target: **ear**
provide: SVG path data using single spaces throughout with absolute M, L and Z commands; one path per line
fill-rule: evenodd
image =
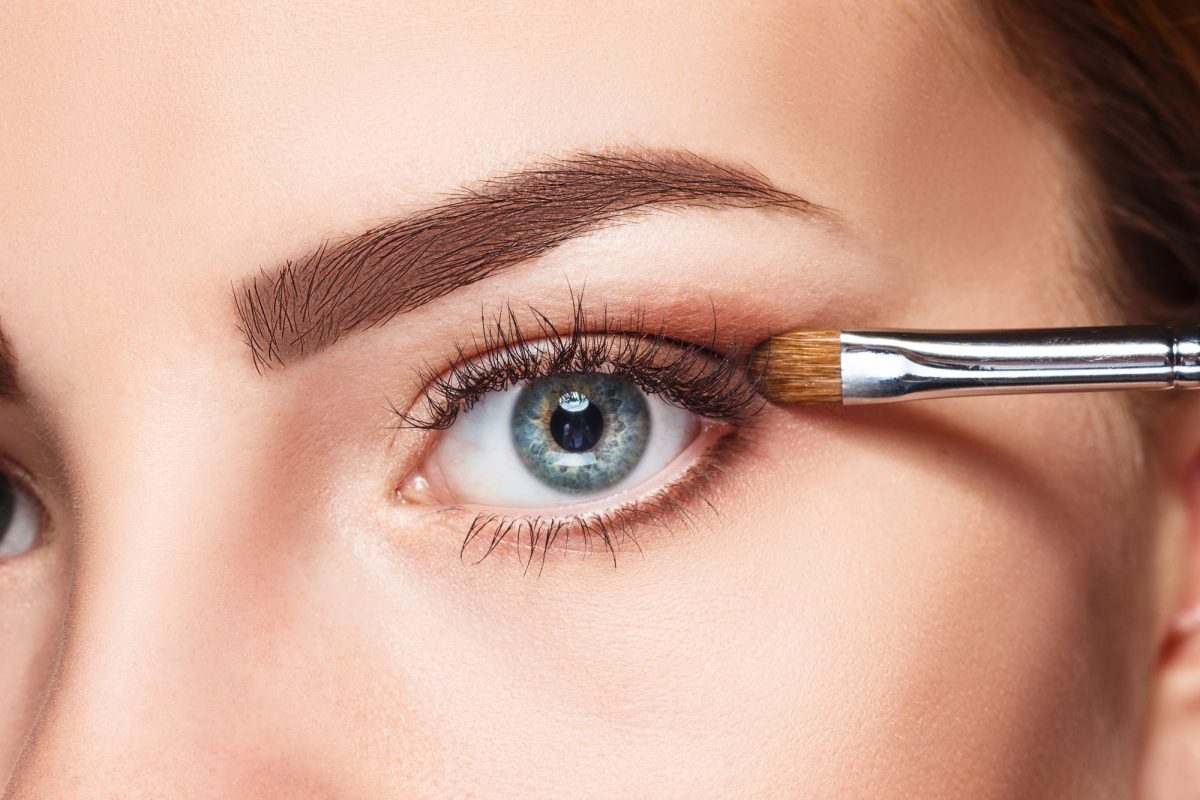
M 1155 679 L 1150 698 L 1150 721 L 1142 754 L 1139 800 L 1178 800 L 1184 798 L 1200 798 L 1200 403 L 1190 397 L 1182 399 L 1164 429 L 1174 432 L 1161 441 L 1161 471 L 1168 508 L 1158 531 L 1160 574 L 1165 623 L 1158 638 L 1159 650 Z

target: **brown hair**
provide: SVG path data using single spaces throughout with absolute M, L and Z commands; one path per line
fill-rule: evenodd
M 1147 307 L 1158 320 L 1200 324 L 1200 3 L 1189 0 L 984 0 L 983 10 L 1014 63 L 1050 99 L 1086 169 L 1100 218 L 1095 235 L 1118 271 L 1117 299 L 1127 312 L 1145 319 Z

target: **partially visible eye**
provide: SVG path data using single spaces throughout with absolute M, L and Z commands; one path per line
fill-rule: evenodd
M 703 425 L 697 414 L 672 406 L 618 375 L 592 372 L 549 376 L 501 391 L 489 392 L 444 433 L 429 461 L 431 479 L 456 502 L 503 508 L 542 508 L 580 503 L 639 487 L 663 471 L 695 441 Z
M 32 550 L 38 543 L 41 515 L 37 502 L 16 482 L 8 476 L 0 474 L 0 560 L 18 557 Z

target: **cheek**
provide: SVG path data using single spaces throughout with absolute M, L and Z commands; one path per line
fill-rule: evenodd
M 1145 620 L 1146 548 L 1130 550 L 1137 538 L 1122 458 L 1133 446 L 1114 416 L 1081 401 L 992 400 L 969 407 L 917 408 L 841 416 L 829 427 L 809 431 L 818 458 L 789 470 L 790 499 L 760 511 L 757 530 L 778 549 L 757 564 L 766 595 L 777 599 L 774 612 L 800 628 L 777 635 L 778 653 L 789 653 L 795 681 L 779 685 L 779 694 L 803 709 L 804 760 L 818 772 L 851 758 L 876 765 L 877 774 L 849 781 L 876 780 L 880 797 L 911 791 L 927 797 L 930 786 L 955 785 L 960 796 L 1037 796 L 1055 786 L 1070 795 L 1074 780 L 1094 780 L 1102 787 L 1131 767 L 1140 697 L 1131 691 L 1141 659 L 1137 632 Z M 837 784 L 836 769 L 823 776 L 822 790 Z M 779 524 L 794 509 L 796 525 Z
M 0 564 L 0 674 L 4 677 L 0 690 L 0 776 L 7 776 L 15 763 L 26 734 L 30 729 L 52 672 L 65 606 L 67 572 L 63 541 L 58 539 L 24 557 Z
M 1139 609 L 1111 586 L 1144 583 L 1141 560 L 1128 558 L 1118 441 L 1107 454 L 1081 446 L 1094 420 L 1051 402 L 1023 415 L 1009 403 L 951 411 L 808 415 L 773 421 L 771 430 L 711 499 L 722 514 L 647 546 L 644 558 L 628 550 L 615 572 L 584 562 L 557 562 L 534 582 L 498 565 L 482 566 L 461 598 L 459 630 L 484 653 L 472 681 L 449 692 L 497 735 L 476 766 L 511 764 L 548 771 L 566 762 L 592 785 L 635 785 L 647 792 L 688 796 L 765 796 L 775 791 L 876 796 L 1030 796 L 1081 785 L 1110 785 L 1136 750 L 1131 652 Z M 597 742 L 593 755 L 577 753 L 579 741 Z

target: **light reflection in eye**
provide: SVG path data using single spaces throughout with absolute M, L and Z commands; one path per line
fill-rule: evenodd
M 652 479 L 680 455 L 696 437 L 701 424 L 696 414 L 670 405 L 619 376 L 602 373 L 575 373 L 542 378 L 502 391 L 487 394 L 445 432 L 430 459 L 430 474 L 456 502 L 503 508 L 544 508 L 585 502 L 635 488 Z

